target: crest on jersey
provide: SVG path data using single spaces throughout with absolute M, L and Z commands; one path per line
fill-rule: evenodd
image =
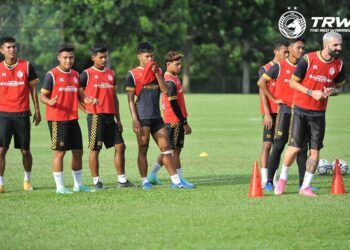
M 291 39 L 300 37 L 305 31 L 306 27 L 306 21 L 302 14 L 296 11 L 286 11 L 280 18 L 278 24 L 279 29 L 281 34 L 286 37 Z
M 333 67 L 329 69 L 329 73 L 330 75 L 334 75 L 335 71 L 334 67 Z
M 313 65 L 313 69 L 316 70 L 318 69 L 318 66 L 317 65 Z
M 287 71 L 286 69 L 286 73 L 289 74 L 292 72 L 288 69 Z
M 77 77 L 74 77 L 74 83 L 78 83 L 78 81 Z
M 111 82 L 113 79 L 112 75 L 109 74 L 108 77 L 108 78 Z
M 98 79 L 98 75 L 94 75 L 94 78 L 97 79 Z
M 61 82 L 64 82 L 64 79 L 63 78 L 59 78 L 60 83 Z
M 22 71 L 18 71 L 17 73 L 17 77 L 22 78 L 23 76 L 23 72 Z

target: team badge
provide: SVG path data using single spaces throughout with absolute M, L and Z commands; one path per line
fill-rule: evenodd
M 78 83 L 78 80 L 75 76 L 74 79 L 74 83 Z
M 317 65 L 313 65 L 313 69 L 316 70 L 318 69 L 318 66 Z
M 23 72 L 22 71 L 18 71 L 17 73 L 17 77 L 22 78 L 23 76 Z
M 296 11 L 290 11 L 283 13 L 279 20 L 278 25 L 280 31 L 282 35 L 286 37 L 291 39 L 299 37 L 303 34 L 306 28 L 306 21 L 302 14 Z
M 111 82 L 113 79 L 112 75 L 109 74 L 108 77 L 108 78 Z
M 332 67 L 331 69 L 330 67 L 329 73 L 330 75 L 334 75 L 335 71 L 334 67 Z
M 63 78 L 59 78 L 60 83 L 61 82 L 64 82 L 64 79 Z
M 292 72 L 290 70 L 286 70 L 286 73 L 289 74 Z
M 98 79 L 98 75 L 94 75 L 94 78 L 97 79 Z

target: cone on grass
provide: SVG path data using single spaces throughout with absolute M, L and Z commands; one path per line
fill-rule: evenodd
M 257 160 L 255 162 L 251 179 L 249 194 L 249 198 L 260 197 L 264 196 L 263 195 L 262 187 L 261 184 L 260 173 Z
M 344 194 L 346 193 L 342 176 L 340 166 L 338 158 L 335 163 L 333 176 L 331 190 L 331 194 Z

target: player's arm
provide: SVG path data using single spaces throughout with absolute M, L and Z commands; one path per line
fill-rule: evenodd
M 275 64 L 275 65 L 271 67 L 268 71 L 261 76 L 257 83 L 258 86 L 269 99 L 278 104 L 283 102 L 279 99 L 275 98 L 269 90 L 267 86 L 268 82 L 274 79 L 277 79 L 279 72 L 280 69 L 279 64 Z
M 55 105 L 58 98 L 58 95 L 54 96 L 56 97 L 51 98 L 51 94 L 53 89 L 53 76 L 49 73 L 45 75 L 44 81 L 41 89 L 40 100 L 40 101 L 46 105 L 53 106 Z
M 167 94 L 168 92 L 168 88 L 167 84 L 166 84 L 164 79 L 161 74 L 160 70 L 158 70 L 158 67 L 155 63 L 152 67 L 153 72 L 154 72 L 158 83 L 161 91 L 163 94 Z
M 28 67 L 29 69 L 28 76 L 28 80 L 31 96 L 34 106 L 35 112 L 33 118 L 33 122 L 35 125 L 36 127 L 41 121 L 41 115 L 40 111 L 39 102 L 36 89 L 36 86 L 39 81 L 38 77 L 34 69 L 30 63 L 29 63 Z
M 141 126 L 137 112 L 136 106 L 135 103 L 135 92 L 136 86 L 133 77 L 129 71 L 126 80 L 126 87 L 128 102 L 129 109 L 132 117 L 132 122 L 133 130 L 136 134 L 140 134 L 141 132 Z
M 289 85 L 291 88 L 295 90 L 303 93 L 307 95 L 308 95 L 316 100 L 322 100 L 328 97 L 326 95 L 323 91 L 319 90 L 315 90 L 309 89 L 301 84 L 302 80 L 305 78 L 306 72 L 309 66 L 308 63 L 308 58 L 306 54 L 304 57 L 300 59 L 296 68 L 290 80 Z
M 123 131 L 123 128 L 120 116 L 119 101 L 118 97 L 117 96 L 117 86 L 116 81 L 114 76 L 114 83 L 115 97 L 114 95 L 115 101 L 115 116 L 119 130 L 122 134 Z
M 272 116 L 271 116 L 266 95 L 263 93 L 262 89 L 259 88 L 259 94 L 261 101 L 263 109 L 264 116 L 263 114 L 264 122 L 263 120 L 264 125 L 267 129 L 271 129 L 273 124 Z M 261 67 L 260 71 L 259 69 L 259 79 L 266 71 L 264 67 Z
M 80 103 L 79 101 L 78 106 L 82 111 L 86 112 L 85 104 L 98 104 L 99 100 L 97 98 L 89 97 L 85 95 L 85 89 L 87 85 L 88 77 L 88 75 L 86 71 L 85 70 L 80 74 L 79 78 L 80 80 L 79 97 Z
M 339 73 L 335 79 L 334 82 L 334 87 L 332 88 L 325 89 L 325 91 L 328 95 L 332 96 L 336 96 L 340 94 L 341 93 L 343 89 L 343 85 L 346 83 L 345 78 L 345 69 L 343 64 Z

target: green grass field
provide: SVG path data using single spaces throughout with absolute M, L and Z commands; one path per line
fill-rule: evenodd
M 196 190 L 171 190 L 170 179 L 163 168 L 159 176 L 165 185 L 155 187 L 149 191 L 144 191 L 139 188 L 123 190 L 115 189 L 116 175 L 113 164 L 113 150 L 102 150 L 101 155 L 101 168 L 100 172 L 102 179 L 110 188 L 102 192 L 74 194 L 70 196 L 57 195 L 51 171 L 51 157 L 49 133 L 45 120 L 37 127 L 32 127 L 32 150 L 34 161 L 32 179 L 35 188 L 35 192 L 25 193 L 22 189 L 23 172 L 19 150 L 10 149 L 7 158 L 7 167 L 5 175 L 6 193 L 0 195 L 0 249 L 253 249 L 350 249 L 350 198 L 349 194 L 336 196 L 330 195 L 331 176 L 316 176 L 312 184 L 319 188 L 318 197 L 312 198 L 298 196 L 297 175 L 297 167 L 293 166 L 285 195 L 280 198 L 266 192 L 264 198 L 248 199 L 249 183 L 254 162 L 259 156 L 261 144 L 261 118 L 259 112 L 257 95 L 196 95 L 186 96 L 189 113 L 189 121 L 194 133 L 187 137 L 182 157 L 184 171 L 186 178 L 197 185 Z M 321 157 L 332 161 L 336 158 L 342 158 L 350 162 L 350 136 L 349 95 L 343 95 L 332 99 L 328 105 L 325 147 L 321 152 Z M 137 150 L 136 139 L 131 128 L 131 121 L 125 95 L 119 95 L 120 99 L 125 142 L 127 146 L 126 157 L 127 174 L 132 182 L 141 184 L 136 163 Z M 65 182 L 71 189 L 73 182 L 70 166 L 71 155 L 68 151 L 65 161 Z M 87 163 L 88 150 L 84 152 L 84 179 L 86 184 L 92 184 Z M 81 115 L 80 123 L 84 138 L 84 149 L 87 149 L 87 132 L 85 115 Z M 149 152 L 149 162 L 151 166 L 159 152 L 152 141 Z M 350 174 L 344 176 L 345 187 L 350 191 Z M 198 156 L 202 152 L 206 152 L 210 155 L 205 158 Z

